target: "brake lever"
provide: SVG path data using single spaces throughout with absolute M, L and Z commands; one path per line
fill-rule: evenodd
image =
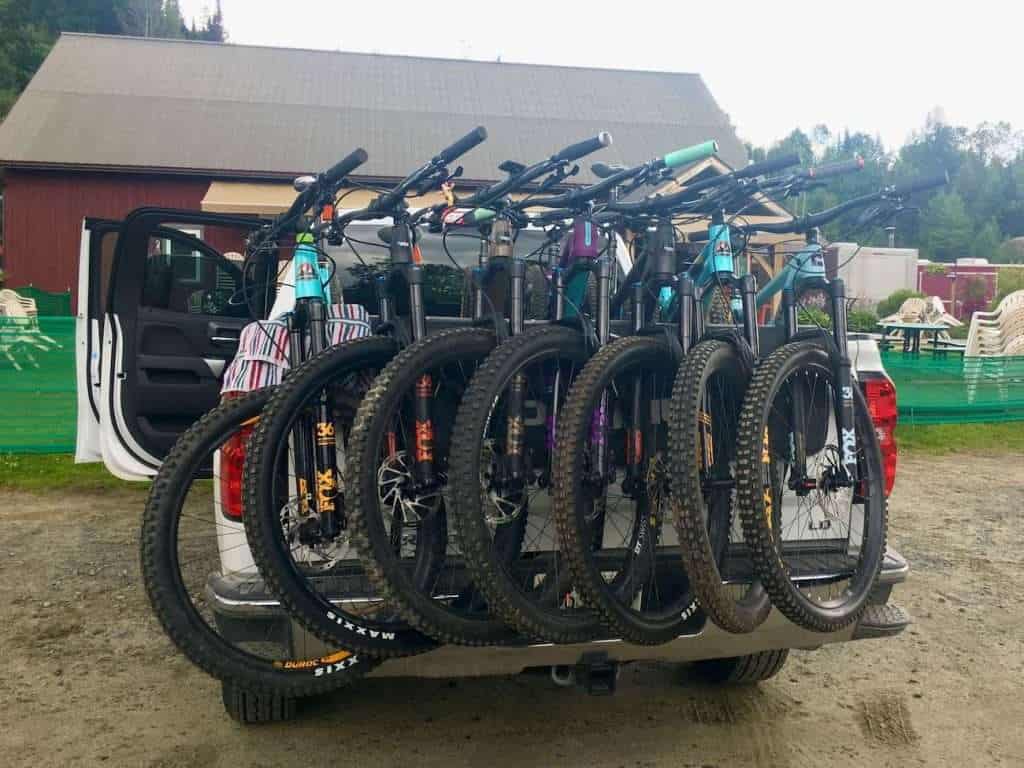
M 579 173 L 580 168 L 578 164 L 574 164 L 569 171 L 566 164 L 561 164 L 547 177 L 541 183 L 538 188 L 538 192 L 544 192 L 559 184 L 566 179 Z
M 867 226 L 872 223 L 882 224 L 891 220 L 900 213 L 909 209 L 901 204 L 895 205 L 890 204 L 888 205 L 880 203 L 867 208 L 858 216 L 856 224 L 858 228 Z

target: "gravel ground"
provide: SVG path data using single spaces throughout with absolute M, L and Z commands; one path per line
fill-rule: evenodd
M 136 536 L 144 494 L 127 492 L 66 496 L 7 493 L 0 508 L 0 677 L 5 705 L 0 710 L 0 764 L 11 766 L 125 765 L 130 766 L 478 766 L 788 766 L 1021 765 L 1024 752 L 1024 609 L 1014 596 L 1024 590 L 1024 536 L 1018 518 L 1024 506 L 1024 456 L 903 457 L 891 506 L 891 542 L 912 563 L 911 581 L 896 589 L 894 600 L 910 610 L 916 622 L 897 639 L 849 644 L 793 654 L 778 678 L 751 689 L 711 689 L 687 678 L 686 670 L 658 664 L 635 665 L 624 670 L 616 697 L 598 698 L 555 687 L 543 676 L 451 681 L 366 680 L 350 690 L 307 704 L 298 722 L 246 729 L 225 717 L 218 683 L 194 668 L 175 651 L 152 620 L 138 577 Z

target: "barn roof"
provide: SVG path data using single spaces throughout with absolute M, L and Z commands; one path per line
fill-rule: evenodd
M 713 138 L 720 143 L 720 156 L 733 167 L 746 163 L 746 153 L 727 117 L 697 74 L 566 67 L 306 50 L 64 33 L 0 127 L 0 164 L 10 166 L 76 166 L 276 177 L 323 169 L 359 145 L 371 154 L 359 175 L 384 179 L 401 177 L 459 136 L 481 123 L 489 129 L 490 139 L 463 159 L 466 179 L 494 179 L 498 163 L 508 159 L 531 163 L 566 145 L 607 129 L 615 141 L 600 157 L 607 162 L 638 163 L 672 149 Z

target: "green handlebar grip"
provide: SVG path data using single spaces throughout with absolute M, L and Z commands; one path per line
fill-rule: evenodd
M 718 150 L 718 143 L 714 140 L 710 140 L 702 143 L 674 151 L 664 156 L 663 161 L 664 166 L 668 168 L 674 168 L 708 158 L 716 154 Z
M 497 213 L 493 210 L 485 208 L 475 208 L 464 217 L 464 222 L 468 224 L 479 224 L 495 217 Z

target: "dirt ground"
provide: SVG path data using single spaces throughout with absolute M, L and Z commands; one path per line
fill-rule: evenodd
M 124 765 L 129 766 L 533 766 L 893 766 L 916 765 L 987 766 L 1024 764 L 1024 528 L 1024 455 L 993 458 L 958 456 L 941 458 L 903 457 L 891 506 L 891 541 L 912 563 L 911 580 L 893 595 L 916 619 L 899 639 L 849 644 L 794 654 L 778 678 L 755 688 L 726 690 L 703 687 L 677 668 L 653 664 L 626 668 L 615 698 L 592 698 L 576 690 L 555 688 L 543 675 L 468 681 L 365 680 L 354 688 L 308 705 L 298 722 L 253 728 L 238 726 L 223 714 L 218 683 L 194 668 L 172 648 L 151 617 L 138 577 L 136 531 L 144 494 L 123 492 L 71 497 L 6 494 L 0 505 L 0 766 Z

